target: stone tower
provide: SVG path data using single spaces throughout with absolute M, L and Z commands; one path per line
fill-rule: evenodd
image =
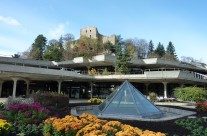
M 83 36 L 89 37 L 90 38 L 97 39 L 103 43 L 105 43 L 109 41 L 110 42 L 114 45 L 115 45 L 116 37 L 115 35 L 107 36 L 105 36 L 99 33 L 97 28 L 93 26 L 91 27 L 82 28 L 80 31 L 80 37 Z
M 97 28 L 95 27 L 85 27 L 87 28 L 82 28 L 80 31 L 80 36 L 84 36 L 95 39 L 99 38 L 99 34 Z

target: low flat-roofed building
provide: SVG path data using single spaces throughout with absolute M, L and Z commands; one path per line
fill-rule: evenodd
M 54 91 L 68 93 L 70 97 L 81 98 L 87 98 L 91 96 L 91 94 L 95 97 L 105 97 L 113 91 L 119 85 L 126 80 L 130 82 L 144 94 L 147 95 L 150 91 L 156 92 L 159 96 L 164 98 L 172 96 L 172 92 L 175 87 L 186 86 L 198 86 L 205 87 L 207 84 L 207 68 L 200 65 L 199 66 L 177 61 L 172 61 L 159 58 L 137 59 L 135 58 L 131 60 L 129 65 L 130 73 L 125 75 L 116 73 L 114 68 L 116 59 L 115 56 L 109 55 L 97 55 L 90 59 L 82 57 L 77 57 L 72 60 L 59 62 L 14 58 L 0 57 L 0 97 L 6 97 L 11 96 L 15 97 L 21 95 L 27 95 L 38 90 L 43 91 Z M 96 72 L 91 73 L 87 71 L 92 69 Z

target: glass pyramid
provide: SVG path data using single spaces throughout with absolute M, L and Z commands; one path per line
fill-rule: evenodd
M 106 99 L 103 103 L 99 105 L 96 112 L 97 112 L 98 116 L 103 117 L 113 117 L 117 118 L 121 117 L 128 118 L 143 118 L 152 119 L 159 118 L 163 116 L 163 113 L 153 104 L 139 91 L 131 84 L 127 81 L 125 81 L 122 85 L 107 98 Z

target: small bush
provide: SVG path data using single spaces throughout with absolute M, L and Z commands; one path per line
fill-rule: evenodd
M 152 103 L 153 101 L 153 103 L 157 101 L 157 93 L 153 92 L 150 92 L 149 94 L 149 98 Z
M 41 104 L 45 107 L 47 108 L 49 107 L 60 108 L 67 107 L 69 103 L 69 99 L 67 95 L 56 93 L 58 92 L 43 92 L 39 94 L 34 94 L 30 97 L 33 97 L 36 103 L 37 102 Z
M 178 87 L 180 88 L 175 88 L 174 95 L 177 99 L 184 101 L 202 102 L 206 100 L 207 96 L 207 91 L 202 88 L 196 87 L 183 87 L 185 88 Z
M 89 103 L 98 104 L 102 103 L 103 101 L 103 99 L 97 98 L 92 98 L 88 100 Z
M 103 72 L 103 75 L 108 75 L 108 69 L 106 67 Z

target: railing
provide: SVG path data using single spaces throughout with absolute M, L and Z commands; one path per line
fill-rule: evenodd
M 188 70 L 177 68 L 155 68 L 151 69 L 146 69 L 143 71 L 186 71 Z
M 175 68 L 158 68 L 154 69 L 145 69 L 145 71 L 150 71 L 148 72 L 153 71 L 183 71 L 188 72 L 193 74 L 194 78 L 203 80 L 207 80 L 207 75 L 206 75 L 199 73 L 191 71 L 185 69 Z
M 207 75 L 202 74 L 195 72 L 193 72 L 194 76 L 194 78 L 195 78 L 203 80 L 207 80 Z

